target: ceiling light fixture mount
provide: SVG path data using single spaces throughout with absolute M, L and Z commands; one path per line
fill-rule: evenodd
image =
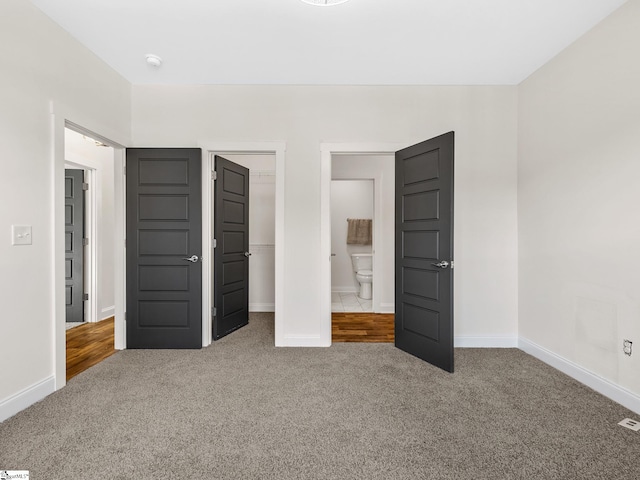
M 161 66 L 163 61 L 162 60 L 159 56 L 152 54 L 147 54 L 146 56 L 146 60 L 147 64 L 153 67 L 157 68 Z
M 309 4 L 310 5 L 327 7 L 325 6 L 333 6 L 341 4 L 346 2 L 349 0 L 301 0 L 305 3 Z

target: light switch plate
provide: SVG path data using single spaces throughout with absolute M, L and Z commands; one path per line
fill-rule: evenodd
M 12 225 L 12 245 L 32 245 L 32 227 L 29 225 Z

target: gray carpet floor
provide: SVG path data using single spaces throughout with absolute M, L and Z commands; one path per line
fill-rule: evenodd
M 71 380 L 67 387 L 0 424 L 0 469 L 29 470 L 33 479 L 370 479 L 640 479 L 640 434 L 616 425 L 619 421 L 634 414 L 517 349 L 456 349 L 456 374 L 448 374 L 387 344 L 336 344 L 330 348 L 273 348 L 273 316 L 268 314 L 254 314 L 248 326 L 200 351 L 134 350 L 120 352 Z

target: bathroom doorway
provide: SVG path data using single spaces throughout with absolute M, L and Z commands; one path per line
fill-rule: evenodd
M 332 261 L 331 265 L 332 305 L 332 312 L 373 312 L 373 234 L 374 204 L 374 179 L 336 179 L 331 181 L 331 231 Z
M 331 231 L 331 253 L 337 255 L 331 257 L 331 312 L 363 312 L 393 314 L 395 303 L 394 270 L 394 206 L 395 172 L 394 156 L 390 154 L 341 153 L 331 155 L 330 227 Z M 357 281 L 351 254 L 370 253 L 372 265 L 371 292 L 370 307 L 367 299 L 359 298 L 356 292 L 360 292 L 361 284 Z M 372 240 L 370 246 L 347 244 L 348 219 L 372 219 Z

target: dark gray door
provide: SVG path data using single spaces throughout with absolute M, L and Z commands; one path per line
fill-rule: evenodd
M 83 184 L 84 180 L 84 172 L 80 169 L 65 169 L 65 284 L 66 306 L 66 322 L 84 322 L 84 306 L 83 302 L 84 294 L 84 213 L 85 205 Z
M 126 302 L 127 348 L 202 348 L 201 297 L 202 293 L 201 184 L 201 149 L 137 148 L 127 150 L 126 159 L 127 273 Z
M 214 189 L 214 237 L 216 241 L 214 260 L 214 286 L 215 312 L 213 323 L 213 338 L 216 340 L 247 324 L 248 320 L 249 270 L 249 170 L 217 155 L 214 163 L 217 176 Z
M 396 177 L 395 276 L 396 280 L 395 311 L 395 344 L 399 348 L 449 372 L 453 372 L 453 271 L 453 202 L 454 132 L 448 133 L 396 152 Z

